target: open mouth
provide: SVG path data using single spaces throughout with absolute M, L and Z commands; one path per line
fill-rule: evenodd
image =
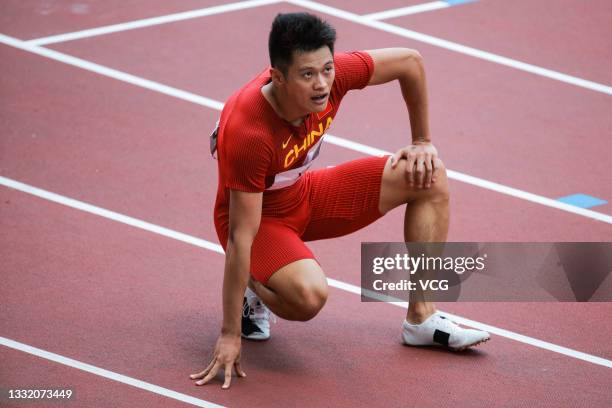
M 317 104 L 322 104 L 326 99 L 328 95 L 326 92 L 325 94 L 323 94 L 311 97 L 311 100 Z

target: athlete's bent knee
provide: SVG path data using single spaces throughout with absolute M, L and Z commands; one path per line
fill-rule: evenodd
M 440 172 L 446 175 L 446 168 L 442 160 L 438 158 L 437 157 L 434 161 L 434 166 L 436 170 L 435 169 L 435 174 L 440 174 L 437 172 Z
M 435 182 L 431 184 L 428 194 L 431 198 L 437 201 L 449 201 L 450 193 L 448 184 L 446 168 L 443 162 L 439 159 L 435 159 L 434 165 L 435 167 L 434 176 L 436 180 Z
M 308 321 L 315 317 L 323 307 L 327 299 L 328 293 L 327 287 L 317 286 L 309 286 L 303 285 L 298 288 L 296 293 L 297 307 L 297 311 L 296 320 L 303 321 Z

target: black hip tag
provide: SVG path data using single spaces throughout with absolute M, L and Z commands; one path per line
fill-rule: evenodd
M 217 146 L 219 127 L 219 121 L 217 121 L 214 129 L 210 136 L 210 151 L 211 155 L 214 159 L 218 159 L 216 154 L 217 150 Z

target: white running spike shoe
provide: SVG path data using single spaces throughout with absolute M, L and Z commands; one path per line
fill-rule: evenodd
M 402 337 L 405 344 L 412 346 L 444 346 L 455 351 L 461 351 L 489 340 L 490 336 L 489 332 L 472 329 L 466 329 L 461 327 L 443 315 L 439 312 L 436 312 L 419 324 L 412 324 L 404 320 L 403 324 Z
M 251 340 L 266 340 L 270 338 L 270 311 L 261 301 L 255 293 L 249 288 L 247 288 L 243 300 L 243 308 L 241 334 L 243 338 Z

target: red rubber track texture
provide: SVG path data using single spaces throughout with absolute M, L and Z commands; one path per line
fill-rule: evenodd
M 608 369 L 498 337 L 483 346 L 464 353 L 453 353 L 433 348 L 409 348 L 400 344 L 400 327 L 403 311 L 384 304 L 357 303 L 355 295 L 333 290 L 325 310 L 314 320 L 307 323 L 280 322 L 272 326 L 273 338 L 265 343 L 244 343 L 244 363 L 249 378 L 235 380 L 230 392 L 221 391 L 219 381 L 205 388 L 196 388 L 186 376 L 204 364 L 217 334 L 221 312 L 218 297 L 223 256 L 211 256 L 200 249 L 17 192 L 2 189 L 2 198 L 7 216 L 3 218 L 2 231 L 9 232 L 11 245 L 3 245 L 3 258 L 11 267 L 5 275 L 1 293 L 4 305 L 3 336 L 174 390 L 230 406 L 290 406 L 307 397 L 309 406 L 341 406 L 368 405 L 401 406 L 412 402 L 419 406 L 489 406 L 501 403 L 506 406 L 523 406 L 529 401 L 545 401 L 547 405 L 604 406 L 607 399 L 606 385 L 612 378 L 612 372 Z M 56 366 L 42 365 L 37 375 L 43 379 L 45 370 L 57 370 Z M 91 398 L 100 398 L 109 390 L 101 385 Z M 19 370 L 26 377 L 27 367 Z
M 330 17 L 340 34 L 337 46 L 339 50 L 368 49 L 392 46 L 406 46 L 418 49 L 425 56 L 430 94 L 430 119 L 433 138 L 445 163 L 451 169 L 552 198 L 578 193 L 583 193 L 612 201 L 612 184 L 605 182 L 609 161 L 607 154 L 609 147 L 607 129 L 612 128 L 612 102 L 609 96 L 410 40 Z M 272 16 L 279 10 L 298 11 L 298 7 L 271 5 L 218 16 L 147 28 L 53 45 L 50 48 L 221 101 L 229 97 L 239 83 L 244 83 L 267 65 L 266 42 L 254 43 L 252 38 L 266 38 Z M 390 151 L 410 139 L 405 106 L 396 85 L 386 85 L 350 94 L 330 131 L 336 135 Z M 608 204 L 595 209 L 612 215 L 612 206 Z M 215 33 L 214 41 L 203 41 L 211 31 Z M 606 66 L 607 62 L 594 60 L 592 64 Z M 451 9 L 472 8 L 471 4 Z
M 359 303 L 357 296 L 333 289 L 326 308 L 314 321 L 304 324 L 281 322 L 273 326 L 273 340 L 261 344 L 245 343 L 243 360 L 249 379 L 235 380 L 231 392 L 220 391 L 220 383 L 196 389 L 186 376 L 204 365 L 218 333 L 223 256 L 1 187 L 0 248 L 3 282 L 0 292 L 3 305 L 0 335 L 200 398 L 232 406 L 290 406 L 306 402 L 311 406 L 383 405 L 388 406 L 533 406 L 608 406 L 607 386 L 612 378 L 609 369 L 496 336 L 477 350 L 459 354 L 400 346 L 399 336 L 403 310 L 387 305 Z M 207 135 L 219 113 L 0 45 L 0 88 L 7 103 L 1 105 L 0 175 L 212 241 L 216 240 L 211 216 L 216 184 L 216 164 L 207 157 Z M 612 191 L 606 180 L 609 144 L 605 130 L 610 128 L 610 97 L 331 18 L 340 35 L 338 49 L 365 49 L 390 46 L 407 46 L 419 49 L 426 58 L 430 87 L 432 131 L 443 158 L 450 168 L 553 198 L 578 191 L 609 199 Z M 222 101 L 266 64 L 265 40 L 269 24 L 276 12 L 298 9 L 277 5 L 53 45 L 54 49 Z M 587 30 L 582 19 L 557 9 L 544 13 L 519 2 L 515 10 L 500 2 L 482 2 L 389 21 L 395 24 L 596 81 L 609 82 L 598 37 L 607 10 L 594 2 Z M 452 181 L 451 241 L 541 241 L 610 240 L 609 225 Z M 574 349 L 610 359 L 610 304 L 461 303 L 439 305 L 443 310 Z M 0 370 L 1 384 L 28 385 L 73 385 L 83 406 L 180 406 L 184 404 L 1 347 L 4 370 Z M 131 2 L 118 9 L 109 3 L 91 5 L 91 14 L 72 19 L 75 10 L 63 4 L 47 15 L 15 1 L 7 6 L 17 18 L 0 17 L 4 33 L 26 39 L 209 6 L 221 2 L 191 1 L 178 5 Z M 392 151 L 408 139 L 406 113 L 397 87 L 385 86 L 349 95 L 331 133 Z M 358 247 L 361 241 L 401 240 L 402 211 L 396 211 L 351 237 L 310 244 L 330 277 L 359 285 Z M 332 165 L 357 156 L 355 152 L 327 145 L 319 165 Z M 361 14 L 409 4 L 392 1 L 350 3 Z M 567 58 L 555 45 L 562 41 L 584 52 L 585 60 Z M 541 53 L 515 43 L 525 34 L 547 50 Z M 486 39 L 473 25 L 484 18 L 492 27 Z M 589 142 L 574 149 L 578 133 Z M 561 26 L 552 41 L 545 30 Z M 347 4 L 337 1 L 328 4 L 347 9 Z M 595 209 L 610 214 L 610 204 Z
M 183 0 L 179 2 L 169 2 L 159 1 L 154 4 L 147 0 L 113 0 L 97 1 L 87 0 L 76 3 L 67 1 L 59 2 L 34 1 L 6 0 L 2 4 L 3 12 L 0 16 L 0 26 L 3 34 L 10 35 L 25 40 L 35 39 L 48 36 L 137 20 L 223 4 L 224 0 Z

